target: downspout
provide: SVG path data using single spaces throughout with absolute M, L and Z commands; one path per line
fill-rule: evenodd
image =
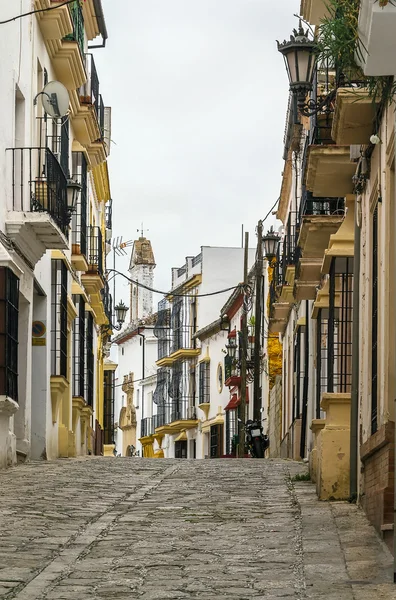
M 93 0 L 95 14 L 98 24 L 100 33 L 102 37 L 102 44 L 88 46 L 88 50 L 100 48 L 104 48 L 106 46 L 106 42 L 108 35 L 103 12 L 102 4 L 101 0 Z
M 141 386 L 142 392 L 141 403 L 142 407 L 141 412 L 141 419 L 145 418 L 144 417 L 144 391 L 145 383 L 144 385 L 145 375 L 145 336 L 144 334 L 140 332 L 140 328 L 138 328 L 138 335 L 141 337 L 142 341 L 142 375 Z
M 304 347 L 304 380 L 303 384 L 302 415 L 300 447 L 300 455 L 301 459 L 305 459 L 306 434 L 308 405 L 309 363 L 309 300 L 306 300 L 306 308 L 305 312 L 306 318 L 305 332 Z
M 360 317 L 359 313 L 360 297 L 360 253 L 361 231 L 361 195 L 357 195 L 355 205 L 354 247 L 354 266 L 353 289 L 352 344 L 352 369 L 351 392 L 350 433 L 350 501 L 356 502 L 358 494 L 358 433 L 359 411 L 359 335 Z

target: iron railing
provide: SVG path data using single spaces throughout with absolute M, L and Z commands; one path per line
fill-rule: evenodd
M 199 404 L 210 403 L 210 362 L 201 362 L 199 365 Z
M 86 352 L 85 363 L 85 387 L 86 385 L 85 397 L 87 404 L 92 407 L 94 400 L 94 345 L 93 338 L 94 326 L 92 313 L 87 313 L 85 338 L 86 342 L 85 348 Z
M 77 316 L 73 322 L 73 372 L 72 376 L 73 382 L 73 396 L 84 398 L 85 394 L 85 302 L 83 296 L 79 295 L 74 295 L 73 298 L 74 303 L 77 309 Z
M 327 392 L 349 393 L 351 389 L 352 365 L 352 332 L 353 310 L 353 258 L 338 258 L 332 260 L 329 282 L 329 308 L 328 331 L 328 353 L 327 376 Z
M 345 213 L 345 198 L 341 197 L 314 197 L 312 193 L 304 188 L 302 195 L 299 211 L 299 222 L 301 222 L 304 216 L 343 216 Z
M 81 186 L 81 191 L 78 198 L 76 209 L 72 216 L 72 250 L 73 254 L 81 254 L 85 256 L 87 255 L 87 218 L 88 204 L 87 200 L 88 192 L 87 186 L 88 182 L 87 177 L 87 163 L 84 153 L 80 152 L 72 152 L 72 179 L 78 182 Z
M 105 109 L 103 99 L 101 94 L 100 93 L 99 98 L 97 113 L 101 137 L 102 139 L 104 136 L 104 127 L 105 113 Z
M 171 317 L 172 338 L 171 345 L 171 354 L 182 349 L 192 349 L 196 348 L 196 341 L 192 337 L 196 330 L 196 303 L 188 297 L 178 297 L 174 299 Z
M 47 148 L 38 148 L 21 148 L 7 149 L 11 152 L 12 192 L 12 209 L 16 211 L 31 212 L 46 212 L 51 216 L 64 235 L 68 237 L 70 217 L 67 205 L 67 181 L 64 171 L 53 153 Z
M 104 287 L 101 291 L 101 295 L 105 313 L 110 324 L 112 323 L 113 309 L 113 301 L 112 296 L 110 292 L 110 287 L 107 281 L 105 281 L 104 286 Z
M 148 418 L 141 419 L 141 437 L 143 437 L 151 435 L 154 433 L 154 429 L 153 419 L 150 417 L 146 417 Z
M 171 421 L 195 418 L 195 372 L 191 371 L 187 362 L 177 361 L 172 367 L 172 375 L 169 388 L 169 395 L 171 399 Z
M 170 327 L 171 323 L 171 311 L 168 303 L 166 299 L 164 299 L 159 302 L 158 307 L 157 319 L 153 331 L 158 340 L 158 361 L 170 355 L 171 331 Z
M 100 228 L 96 226 L 90 226 L 88 229 L 88 254 L 87 256 L 89 268 L 89 272 L 93 272 L 102 275 L 104 271 L 103 266 L 103 247 L 102 234 Z
M 202 261 L 202 253 L 199 254 L 192 258 L 192 267 L 193 267 L 201 263 Z
M 19 303 L 19 278 L 8 268 L 2 266 L 0 269 L 0 354 L 1 358 L 0 363 L 0 394 L 9 397 L 16 402 L 18 402 L 18 325 Z
M 68 270 L 63 260 L 57 259 L 51 261 L 51 375 L 56 376 L 62 376 L 68 379 L 68 308 L 67 304 L 68 286 Z
M 65 36 L 64 40 L 70 41 L 74 41 L 78 43 L 80 50 L 82 56 L 84 56 L 85 44 L 84 23 L 84 19 L 82 9 L 79 0 L 76 0 L 73 4 L 69 5 L 69 8 L 73 25 L 73 32 Z
M 114 418 L 115 388 L 115 372 L 111 370 L 104 371 L 104 423 L 103 421 L 104 429 L 104 443 L 109 445 L 114 444 Z
M 106 229 L 111 230 L 112 230 L 112 199 L 110 199 L 106 205 L 106 212 L 105 216 L 106 222 Z

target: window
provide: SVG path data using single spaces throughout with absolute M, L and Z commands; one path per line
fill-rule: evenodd
M 199 404 L 210 403 L 210 362 L 200 362 L 199 365 Z
M 66 266 L 62 260 L 53 260 L 51 266 L 52 270 L 51 287 L 51 374 L 54 376 L 62 376 L 67 378 L 67 279 L 68 275 Z
M 105 371 L 104 374 L 104 444 L 114 444 L 114 389 L 115 375 L 114 371 Z
M 85 376 L 86 394 L 85 398 L 88 405 L 93 407 L 94 393 L 94 361 L 93 338 L 93 317 L 91 313 L 88 313 L 88 316 L 86 320 L 86 329 L 85 333 L 86 339 L 86 356 L 85 365 L 86 371 Z
M 328 336 L 327 393 L 347 393 L 351 391 L 352 364 L 352 327 L 353 305 L 353 258 L 341 258 L 333 259 L 330 269 Z
M 237 424 L 236 415 L 236 410 L 226 410 L 226 453 L 228 456 L 236 454 L 237 438 L 236 440 L 237 433 L 236 435 L 236 422 Z
M 19 280 L 13 272 L 8 268 L 4 267 L 0 267 L 0 395 L 4 395 L 8 396 L 15 401 L 18 401 L 18 321 L 19 299 Z
M 378 419 L 377 415 L 378 411 L 378 203 L 373 213 L 372 230 L 372 345 L 371 380 L 371 433 L 373 434 L 377 431 L 378 423 Z
M 139 408 L 140 398 L 140 389 L 136 389 L 136 402 L 135 407 L 138 408 Z
M 78 197 L 77 207 L 72 217 L 72 250 L 73 254 L 80 254 L 87 255 L 87 163 L 84 154 L 81 152 L 72 152 L 72 179 L 76 180 L 81 186 L 81 192 Z
M 77 316 L 73 323 L 73 396 L 85 397 L 85 301 L 81 295 L 76 295 L 72 297 L 77 310 Z

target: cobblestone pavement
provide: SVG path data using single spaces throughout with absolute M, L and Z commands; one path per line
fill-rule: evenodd
M 208 600 L 295 599 L 359 600 L 396 599 L 396 587 L 392 583 L 392 558 L 358 508 L 345 503 L 318 503 L 311 483 L 293 483 L 291 477 L 304 469 L 301 465 L 288 461 L 222 460 L 193 461 L 92 458 L 23 465 L 0 473 L 1 498 L 0 505 L 0 599 L 53 600 L 127 599 L 156 600 L 194 598 Z

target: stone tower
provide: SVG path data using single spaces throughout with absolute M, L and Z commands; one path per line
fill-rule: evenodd
M 129 268 L 129 273 L 131 278 L 136 281 L 152 288 L 154 281 L 154 269 L 156 265 L 151 244 L 149 240 L 142 236 L 138 240 L 134 241 Z M 130 285 L 130 322 L 132 323 L 147 317 L 153 313 L 153 292 L 132 283 Z

